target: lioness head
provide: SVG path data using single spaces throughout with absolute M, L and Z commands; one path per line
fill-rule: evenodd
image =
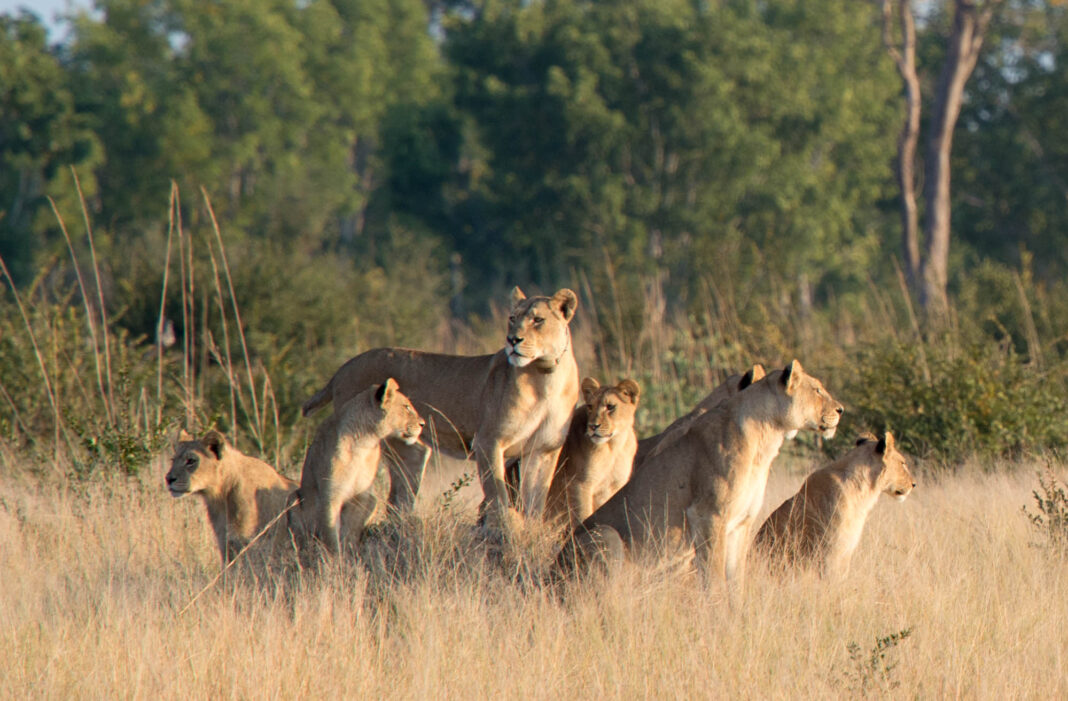
M 795 436 L 798 429 L 817 430 L 826 440 L 834 437 L 844 407 L 833 398 L 818 379 L 805 373 L 799 362 L 795 359 L 780 372 L 777 380 L 789 403 L 787 437 L 791 438 Z
M 615 386 L 600 386 L 595 378 L 584 378 L 581 384 L 582 396 L 587 409 L 587 424 L 586 435 L 595 444 L 606 443 L 619 433 L 632 430 L 638 401 L 640 394 L 640 388 L 634 380 L 624 379 Z
M 554 367 L 567 351 L 570 344 L 569 324 L 574 315 L 578 302 L 576 294 L 568 289 L 560 289 L 552 297 L 538 296 L 527 298 L 519 288 L 515 286 L 512 295 L 505 350 L 510 365 L 521 368 L 536 362 L 541 366 L 549 368 Z
M 397 382 L 392 378 L 388 378 L 384 384 L 378 386 L 375 390 L 373 398 L 374 402 L 380 409 L 382 413 L 378 420 L 378 434 L 399 438 L 409 445 L 417 442 L 425 422 L 416 411 L 410 400 L 399 389 Z
M 179 433 L 171 466 L 165 478 L 167 487 L 171 495 L 175 498 L 220 486 L 221 470 L 220 464 L 226 452 L 230 447 L 223 435 L 215 430 L 208 431 L 201 439 L 197 439 L 183 429 Z
M 895 448 L 893 435 L 887 431 L 881 439 L 871 434 L 864 434 L 857 441 L 857 450 L 864 451 L 871 451 L 873 458 L 882 466 L 878 475 L 877 483 L 883 493 L 902 501 L 908 496 L 916 484 L 905 457 Z

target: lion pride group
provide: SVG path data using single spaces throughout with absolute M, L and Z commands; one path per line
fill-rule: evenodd
M 633 420 L 641 393 L 638 383 L 628 378 L 609 386 L 579 375 L 569 331 L 579 300 L 566 288 L 550 296 L 527 297 L 517 288 L 513 290 L 504 348 L 488 356 L 457 356 L 394 348 L 371 349 L 347 361 L 302 408 L 305 415 L 332 404 L 332 412 L 320 423 L 306 454 L 299 484 L 279 475 L 269 464 L 241 453 L 214 430 L 197 439 L 182 430 L 165 483 L 173 496 L 201 493 L 225 566 L 258 538 L 296 543 L 300 552 L 337 556 L 344 544 L 358 542 L 378 503 L 371 489 L 381 460 L 390 474 L 389 510 L 401 514 L 411 509 L 431 453 L 476 460 L 483 494 L 478 524 L 485 532 L 505 539 L 527 519 L 549 519 L 566 527 L 553 572 L 557 576 L 576 575 L 594 567 L 610 569 L 623 558 L 679 552 L 691 554 L 704 579 L 740 587 L 750 547 L 759 547 L 774 564 L 806 563 L 828 574 L 843 574 L 880 493 L 904 500 L 916 483 L 891 434 L 860 436 L 852 450 L 808 475 L 799 491 L 780 506 L 757 528 L 770 468 L 784 441 L 805 430 L 833 438 L 844 408 L 797 360 L 771 372 L 757 364 L 725 380 L 693 409 L 656 435 L 637 441 Z

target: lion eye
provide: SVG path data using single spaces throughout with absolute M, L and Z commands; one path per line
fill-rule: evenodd
M 533 323 L 538 326 L 542 325 L 544 321 L 544 318 L 540 317 L 534 317 L 533 319 Z
M 509 324 L 514 324 L 516 319 L 517 318 L 513 315 L 510 315 L 508 319 Z
M 614 413 L 616 406 L 615 404 L 608 404 L 607 403 L 606 408 L 609 413 Z

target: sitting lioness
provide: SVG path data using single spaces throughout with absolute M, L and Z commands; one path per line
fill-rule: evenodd
M 631 548 L 686 543 L 694 546 L 698 567 L 705 577 L 741 586 L 751 530 L 761 508 L 770 467 L 783 442 L 803 429 L 818 431 L 826 438 L 833 437 L 843 410 L 817 379 L 806 374 L 796 360 L 782 370 L 771 373 L 736 394 L 725 403 L 695 418 L 686 429 L 664 442 L 635 470 L 629 482 L 579 527 L 558 558 L 557 569 L 567 571 L 590 560 L 589 542 L 609 543 L 618 539 Z
M 214 430 L 209 431 L 200 439 L 196 439 L 184 430 L 180 430 L 172 463 L 165 479 L 170 494 L 176 498 L 189 494 L 199 493 L 203 497 L 224 567 L 286 507 L 289 496 L 297 486 L 295 482 L 278 474 L 272 466 L 261 460 L 244 454 L 228 443 L 222 434 Z M 284 532 L 284 523 L 279 529 Z
M 678 418 L 660 433 L 639 440 L 633 464 L 637 468 L 658 445 L 668 437 L 683 431 L 698 417 L 717 407 L 754 382 L 766 376 L 765 368 L 759 362 L 745 372 L 732 375 L 718 385 L 688 413 Z
M 505 459 L 521 456 L 520 501 L 528 516 L 541 516 L 559 451 L 567 435 L 570 418 L 579 395 L 579 379 L 568 327 L 577 307 L 577 296 L 565 288 L 550 296 L 526 297 L 517 287 L 513 291 L 505 347 L 493 355 L 457 356 L 391 348 L 371 349 L 347 361 L 303 407 L 305 415 L 333 400 L 335 411 L 360 390 L 393 376 L 429 424 L 423 440 L 432 448 L 454 457 L 476 459 L 483 493 L 483 512 L 489 506 L 502 518 L 509 508 L 505 479 Z M 400 509 L 410 508 L 421 480 L 429 453 L 411 451 L 393 441 L 391 445 L 400 458 L 391 462 L 391 504 Z
M 334 555 L 340 551 L 340 525 L 343 519 L 347 537 L 357 543 L 377 503 L 370 490 L 376 474 L 381 452 L 381 441 L 387 438 L 396 438 L 410 445 L 418 440 L 424 423 L 407 397 L 399 391 L 396 381 L 389 377 L 384 384 L 370 387 L 346 402 L 320 425 L 305 457 L 299 491 L 301 520 L 305 534 L 313 534 Z
M 903 501 L 916 485 L 904 456 L 895 449 L 893 435 L 887 431 L 881 440 L 870 434 L 862 435 L 853 449 L 839 459 L 809 475 L 796 495 L 786 500 L 766 520 L 756 536 L 755 546 L 775 561 L 785 564 L 801 561 L 812 563 L 825 575 L 842 576 L 847 572 L 852 555 L 858 544 L 867 518 L 882 492 Z
M 634 380 L 626 379 L 613 386 L 601 387 L 595 378 L 585 378 L 581 385 L 584 401 L 573 413 L 568 435 L 559 457 L 548 497 L 547 517 L 553 519 L 567 516 L 569 528 L 576 527 L 625 484 L 630 477 L 637 441 L 634 429 L 634 419 L 641 389 Z

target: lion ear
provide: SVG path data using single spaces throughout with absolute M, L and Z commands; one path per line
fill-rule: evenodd
M 781 381 L 786 388 L 788 394 L 793 392 L 796 388 L 801 374 L 803 370 L 798 360 L 794 359 L 789 365 L 785 367 L 782 373 Z
M 855 443 L 856 447 L 862 445 L 868 442 L 875 442 L 878 440 L 874 434 L 870 432 L 864 432 L 859 435 Z
M 617 384 L 616 389 L 630 404 L 637 404 L 640 396 L 640 387 L 636 381 L 628 378 L 621 381 Z
M 510 303 L 513 308 L 526 298 L 526 296 L 518 286 L 514 286 L 511 292 Z
M 886 431 L 883 438 L 880 441 L 880 446 L 882 446 L 882 450 L 876 450 L 881 454 L 885 454 L 894 448 L 894 436 L 888 431 Z
M 227 447 L 227 442 L 225 438 L 219 431 L 212 429 L 205 434 L 201 441 L 204 446 L 220 460 Z
M 737 390 L 741 391 L 763 378 L 766 374 L 762 365 L 756 364 L 744 373 L 739 382 Z
M 398 384 L 394 379 L 390 377 L 381 385 L 377 389 L 375 393 L 375 401 L 381 406 L 383 406 L 392 400 L 399 388 Z
M 193 435 L 191 434 L 183 428 L 180 428 L 176 438 L 176 442 L 189 442 L 195 440 Z
M 887 436 L 883 436 L 885 437 L 879 439 L 877 444 L 875 448 L 875 453 L 881 455 L 885 454 L 889 445 L 887 441 Z M 890 439 L 892 445 L 892 436 Z
M 588 405 L 592 404 L 594 398 L 593 395 L 600 387 L 600 383 L 595 378 L 587 377 L 581 381 L 581 390 L 584 403 Z
M 566 322 L 570 322 L 573 317 L 578 305 L 578 300 L 577 296 L 572 290 L 564 288 L 556 292 L 552 298 L 553 307 L 560 312 Z

